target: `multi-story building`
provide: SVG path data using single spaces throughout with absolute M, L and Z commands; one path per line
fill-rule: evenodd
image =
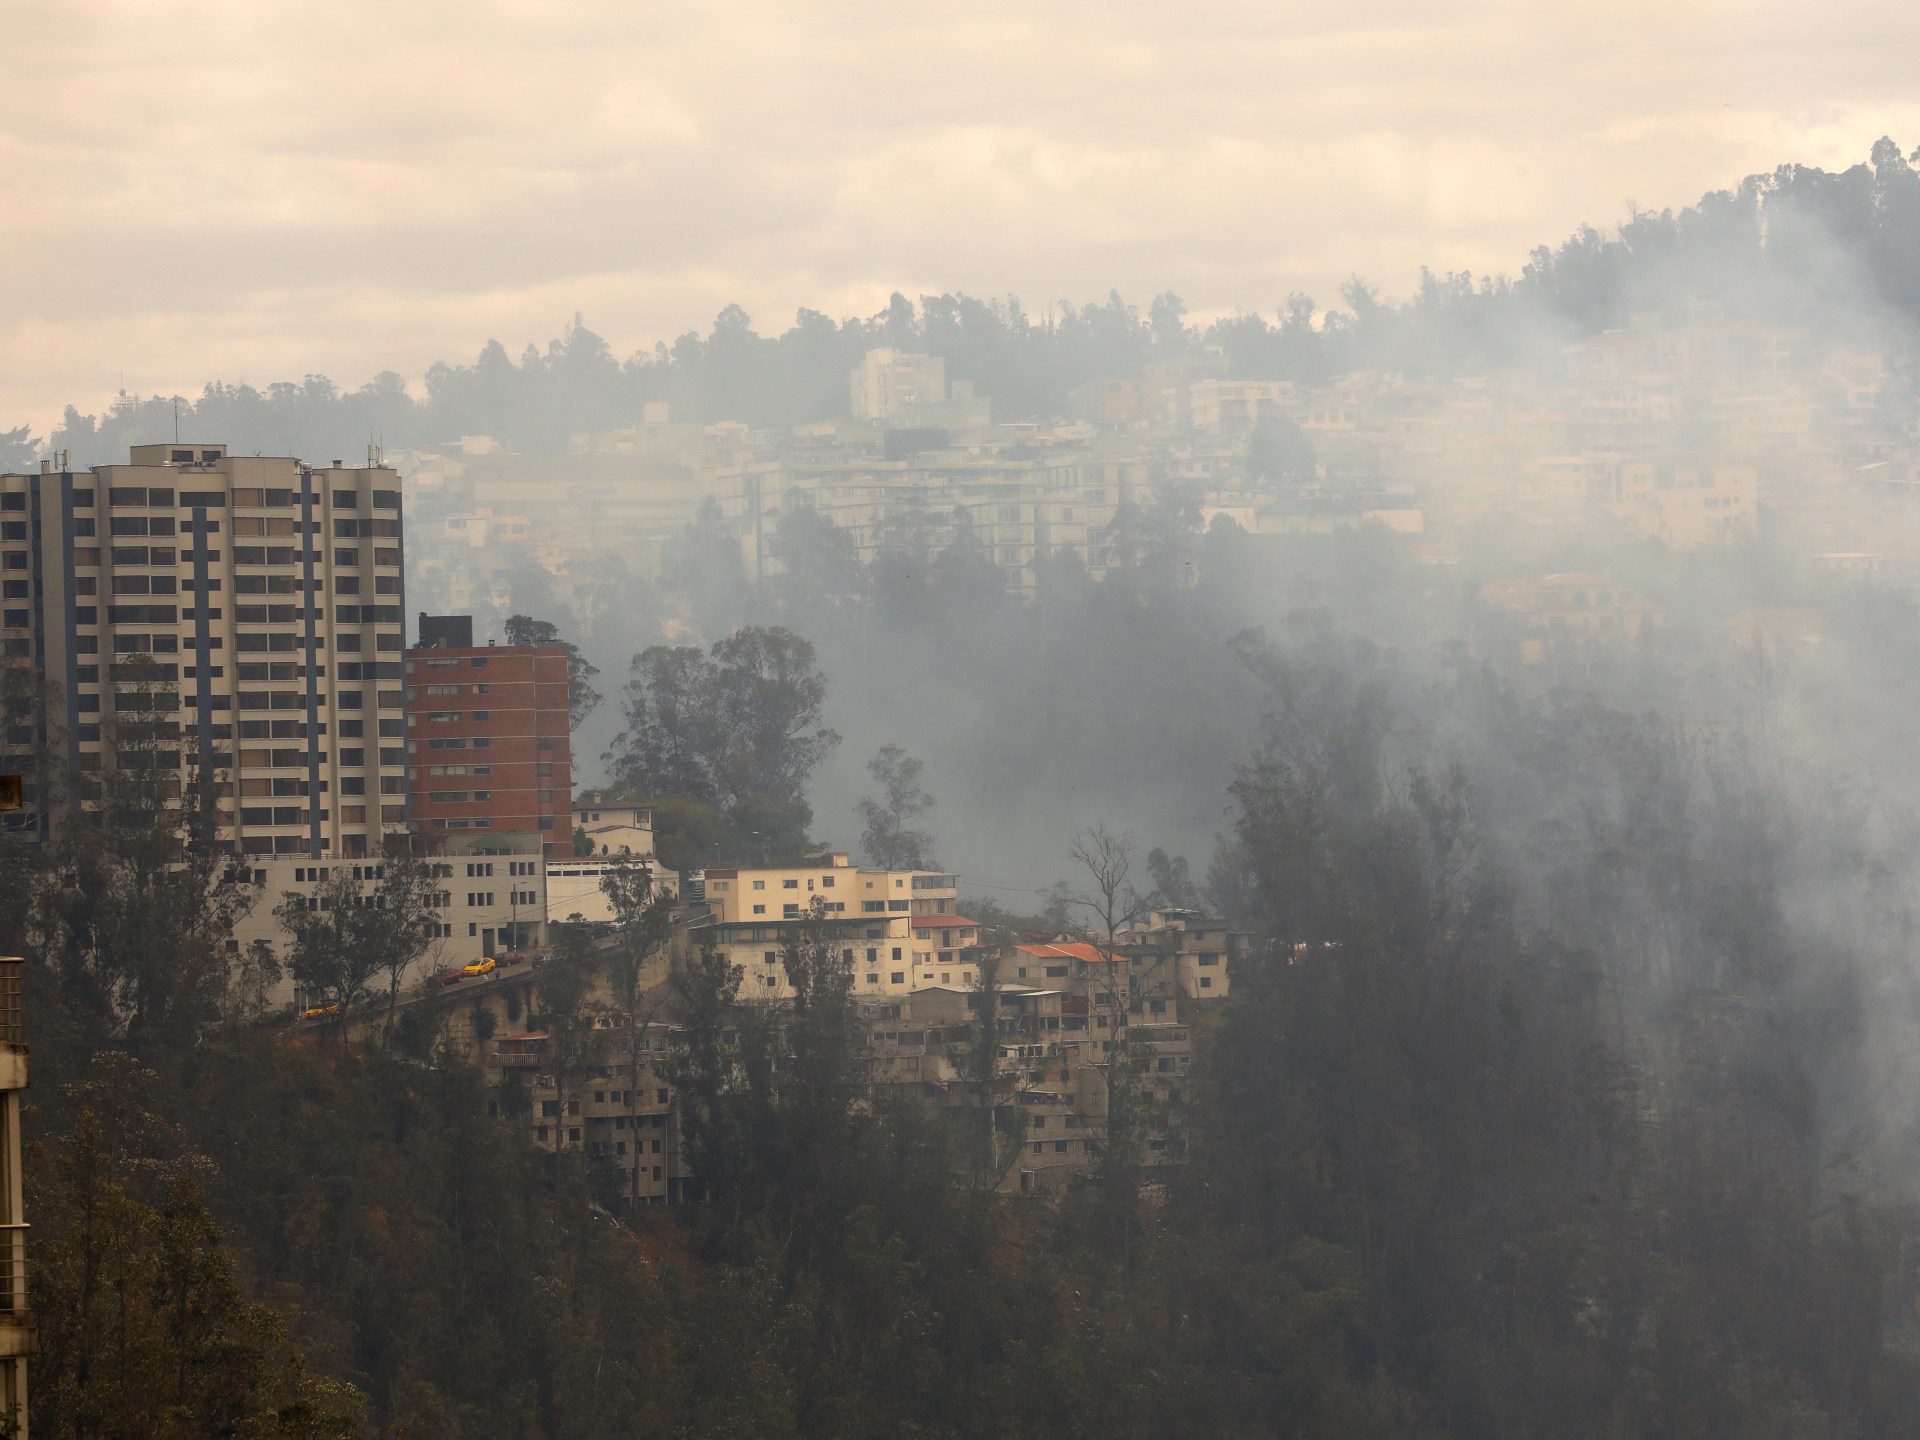
M 857 418 L 879 421 L 898 420 L 915 409 L 944 402 L 947 396 L 945 365 L 943 358 L 879 348 L 868 352 L 849 376 L 852 414 Z
M 605 877 L 622 865 L 633 864 L 647 872 L 654 896 L 680 897 L 679 876 L 663 867 L 652 854 L 644 856 L 622 855 L 584 857 L 544 862 L 549 923 L 610 924 L 617 918 L 610 898 L 602 888 Z
M 855 418 L 882 423 L 948 427 L 959 429 L 981 427 L 990 423 L 990 402 L 974 394 L 970 382 L 955 382 L 949 387 L 943 358 L 882 348 L 867 352 L 860 366 L 849 373 L 851 412 Z
M 385 466 L 317 468 L 288 457 L 230 457 L 222 444 L 134 445 L 128 463 L 0 477 L 0 654 L 45 676 L 50 700 L 30 722 L 60 768 L 83 775 L 115 765 L 116 735 L 139 725 L 153 762 L 198 774 L 217 786 L 219 838 L 241 855 L 318 858 L 378 854 L 383 835 L 404 830 L 408 819 L 402 694 L 403 537 L 399 477 Z M 84 785 L 60 799 L 43 789 L 31 828 L 48 835 L 60 807 L 86 804 Z
M 780 958 L 785 945 L 817 926 L 854 968 L 856 994 L 905 994 L 922 985 L 937 983 L 946 918 L 965 929 L 974 923 L 952 915 L 958 884 L 956 876 L 937 872 L 868 870 L 852 866 L 847 852 L 825 852 L 794 865 L 706 869 L 704 893 L 710 916 L 692 932 L 696 940 L 713 945 L 741 970 L 743 999 L 785 999 L 793 994 Z M 972 960 L 948 960 L 951 983 L 974 984 L 978 967 Z
M 628 1026 L 623 1015 L 602 1015 L 578 1042 L 577 1054 L 562 1055 L 546 1030 L 500 1035 L 487 1059 L 495 1077 L 489 1113 L 518 1121 L 538 1146 L 553 1151 L 576 1150 L 606 1163 L 621 1175 L 627 1196 L 634 1204 L 659 1204 L 678 1197 L 686 1174 L 676 1105 L 665 1073 L 673 1030 L 665 1022 Z
M 539 833 L 547 855 L 556 859 L 572 855 L 568 653 L 567 646 L 473 646 L 471 618 L 421 616 L 421 644 L 406 653 L 408 712 L 407 748 L 412 771 L 415 828 L 428 837 L 458 831 L 489 830 Z
M 584 854 L 597 856 L 630 855 L 639 858 L 651 857 L 655 853 L 652 808 L 639 801 L 600 790 L 589 790 L 574 799 L 571 826 L 575 838 L 584 836 L 586 847 Z
M 540 836 L 528 833 L 481 831 L 438 838 L 425 860 L 438 883 L 430 904 L 435 933 L 409 979 L 420 981 L 440 970 L 485 957 L 527 951 L 546 944 L 549 905 L 547 865 Z M 288 894 L 309 896 L 347 867 L 365 895 L 372 897 L 386 876 L 387 858 L 316 863 L 298 858 L 271 857 L 252 866 L 253 907 L 234 921 L 233 936 L 237 950 L 264 940 L 284 956 L 288 938 L 275 912 Z M 299 1009 L 306 1002 L 290 976 L 270 998 Z
M 1114 936 L 1116 951 L 1127 959 L 1133 993 L 1161 999 L 1176 991 L 1181 998 L 1198 1001 L 1226 998 L 1231 992 L 1231 969 L 1249 953 L 1252 937 L 1193 910 L 1170 907 L 1154 910 Z
M 1479 598 L 1505 622 L 1493 628 L 1490 636 L 1527 666 L 1549 666 L 1568 677 L 1589 677 L 1596 665 L 1618 661 L 1633 653 L 1644 634 L 1661 624 L 1661 612 L 1636 590 L 1618 583 L 1606 574 L 1562 573 L 1533 578 L 1502 581 L 1482 587 Z

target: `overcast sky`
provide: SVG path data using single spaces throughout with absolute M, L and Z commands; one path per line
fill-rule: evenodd
M 815 0 L 813 4 L 327 0 L 305 4 L 0 0 L 8 100 L 0 108 L 0 428 L 30 419 L 41 434 L 66 402 L 101 409 L 115 391 L 194 394 L 209 377 L 258 384 L 318 371 L 351 388 L 383 368 L 417 379 L 433 359 L 469 360 L 487 339 L 546 343 L 577 310 L 623 354 L 699 326 L 737 300 L 764 333 L 782 330 L 803 304 L 839 316 L 878 310 L 890 291 L 1016 294 L 1029 305 L 1176 290 L 1196 313 L 1274 309 L 1294 289 L 1329 303 L 1350 273 L 1404 295 L 1420 267 L 1514 272 L 1532 244 L 1621 219 L 1629 202 L 1661 209 L 1789 159 L 1834 167 L 1862 159 L 1878 135 L 1920 145 L 1920 104 L 1911 82 L 1920 6 L 1847 0 L 1417 3 L 1022 0 L 1022 4 Z

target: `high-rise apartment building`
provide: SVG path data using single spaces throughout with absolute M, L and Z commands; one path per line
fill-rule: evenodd
M 403 698 L 403 540 L 399 476 L 383 465 L 314 467 L 292 458 L 229 456 L 224 445 L 134 445 L 128 463 L 0 477 L 0 663 L 44 677 L 39 713 L 8 715 L 10 746 L 30 727 L 58 771 L 84 774 L 115 766 L 116 734 L 138 721 L 156 761 L 205 775 L 216 787 L 220 835 L 240 854 L 339 858 L 379 853 L 383 834 L 407 828 L 406 734 Z M 63 806 L 85 804 L 83 786 L 58 796 L 43 779 L 30 803 L 30 826 L 45 836 Z
M 569 709 L 569 653 L 566 646 L 474 646 L 470 618 L 421 616 L 420 645 L 406 653 L 408 732 L 415 828 L 431 843 L 438 834 L 465 831 L 525 832 L 540 835 L 547 858 L 564 858 L 572 854 L 572 802 Z

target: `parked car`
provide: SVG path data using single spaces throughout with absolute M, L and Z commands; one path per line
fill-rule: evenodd
M 465 964 L 462 968 L 463 976 L 482 976 L 493 972 L 496 968 L 496 961 L 491 957 L 484 957 L 476 961 Z

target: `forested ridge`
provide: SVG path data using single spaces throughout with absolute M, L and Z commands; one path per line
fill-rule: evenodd
M 1094 378 L 1140 375 L 1145 364 L 1216 343 L 1238 376 L 1314 383 L 1358 369 L 1444 378 L 1554 362 L 1561 345 L 1628 322 L 1633 313 L 1708 305 L 1728 320 L 1802 325 L 1868 343 L 1909 343 L 1920 315 L 1920 176 L 1896 142 L 1882 138 L 1866 161 L 1839 172 L 1790 163 L 1676 210 L 1636 211 L 1613 231 L 1585 227 L 1556 246 L 1539 245 L 1512 276 L 1424 273 L 1410 296 L 1393 302 L 1357 276 L 1336 297 L 1274 296 L 1274 306 L 1195 327 L 1171 292 L 1131 305 L 1115 292 L 1103 303 L 1052 302 L 1037 309 L 1012 296 L 895 295 L 880 313 L 839 319 L 803 308 L 783 333 L 762 335 L 739 306 L 726 307 L 706 335 L 693 331 L 622 359 L 578 319 L 543 349 L 529 342 L 517 357 L 495 339 L 469 364 L 435 363 L 417 396 L 390 370 L 349 391 L 316 374 L 259 388 L 214 379 L 196 396 L 127 397 L 101 414 L 70 407 L 48 441 L 81 466 L 121 459 L 128 444 L 170 438 L 176 421 L 242 452 L 349 458 L 377 440 L 394 449 L 487 434 L 525 451 L 562 451 L 571 435 L 639 424 L 647 401 L 666 401 L 675 420 L 786 426 L 845 414 L 848 372 L 868 349 L 887 346 L 943 356 L 952 378 L 971 382 L 1005 420 L 1065 415 L 1072 386 Z M 0 432 L 0 468 L 30 461 L 35 438 L 24 428 Z
M 707 1077 L 701 1204 L 619 1217 L 576 1156 L 541 1154 L 487 1114 L 477 1072 L 446 1056 L 302 1042 L 248 1020 L 250 996 L 221 966 L 138 830 L 75 832 L 46 856 L 8 851 L 2 948 L 30 956 L 35 1078 L 30 1202 L 42 1338 L 34 1424 L 41 1435 L 280 1434 L 452 1436 L 765 1435 L 1804 1436 L 1904 1434 L 1920 1392 L 1916 1339 L 1908 971 L 1912 902 L 1897 815 L 1774 737 L 1700 734 L 1569 691 L 1529 699 L 1473 666 L 1425 676 L 1373 644 L 1305 626 L 1290 641 L 1243 634 L 1234 646 L 1269 711 L 1259 756 L 1241 769 L 1209 892 L 1260 940 L 1227 1000 L 1198 1020 L 1187 1163 L 1146 1196 L 1124 1165 L 1056 1209 L 957 1186 L 940 1136 L 919 1109 L 862 1105 L 851 1009 L 829 976 L 759 1065 Z M 688 1056 L 727 1000 L 725 976 L 689 975 Z M 112 947 L 133 914 L 152 932 L 142 958 Z M 176 945 L 188 964 L 137 969 Z

